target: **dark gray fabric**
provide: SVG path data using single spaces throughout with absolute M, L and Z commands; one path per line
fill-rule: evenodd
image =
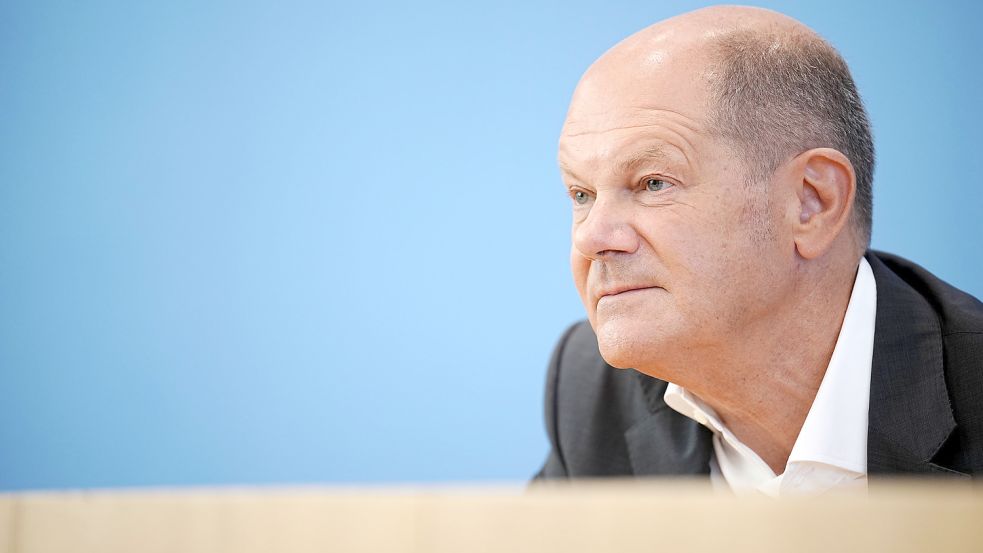
M 964 476 L 983 472 L 983 303 L 952 287 L 905 259 L 871 250 L 866 255 L 877 285 L 877 309 L 871 379 L 868 439 L 868 471 L 873 479 L 882 474 L 913 473 Z M 712 446 L 710 431 L 668 407 L 662 399 L 667 383 L 631 370 L 613 369 L 600 358 L 594 333 L 585 321 L 568 328 L 555 349 L 548 368 L 545 409 L 551 451 L 536 479 L 619 476 L 708 474 Z

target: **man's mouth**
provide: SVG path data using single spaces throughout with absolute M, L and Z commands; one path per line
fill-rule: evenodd
M 632 293 L 659 288 L 658 286 L 636 286 L 621 286 L 603 290 L 598 296 L 598 301 L 604 298 L 608 298 L 631 295 Z

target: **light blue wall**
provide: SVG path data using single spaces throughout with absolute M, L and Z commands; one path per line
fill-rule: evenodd
M 249 483 L 523 480 L 537 469 L 547 449 L 540 415 L 542 378 L 552 342 L 582 311 L 567 273 L 568 205 L 554 164 L 556 139 L 570 93 L 585 66 L 614 42 L 648 23 L 697 6 L 698 2 L 425 2 L 347 3 L 51 2 L 0 2 L 0 462 L 0 489 Z M 808 4 L 765 2 L 805 21 L 830 39 L 849 60 L 872 115 L 879 153 L 874 245 L 910 256 L 953 283 L 981 297 L 983 265 L 980 254 L 983 154 L 978 3 L 920 4 L 834 1 Z

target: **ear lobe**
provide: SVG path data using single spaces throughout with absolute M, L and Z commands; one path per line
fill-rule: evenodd
M 795 160 L 794 167 L 799 168 L 798 182 L 799 222 L 795 229 L 794 236 L 797 251 L 803 258 L 814 259 L 826 253 L 847 227 L 852 215 L 856 184 L 856 177 L 851 163 L 841 152 L 830 148 L 817 148 L 801 153 Z

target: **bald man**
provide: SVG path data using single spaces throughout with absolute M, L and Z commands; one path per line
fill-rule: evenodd
M 557 346 L 547 374 L 546 413 L 551 452 L 538 478 L 706 474 L 719 488 L 778 496 L 866 486 L 868 473 L 908 473 L 967 476 L 983 469 L 983 304 L 904 259 L 869 250 L 874 153 L 868 119 L 846 64 L 831 46 L 801 23 L 774 12 L 753 8 L 714 7 L 678 16 L 643 30 L 613 47 L 591 66 L 576 88 L 559 142 L 559 166 L 573 206 L 571 269 L 589 320 L 570 327 Z

